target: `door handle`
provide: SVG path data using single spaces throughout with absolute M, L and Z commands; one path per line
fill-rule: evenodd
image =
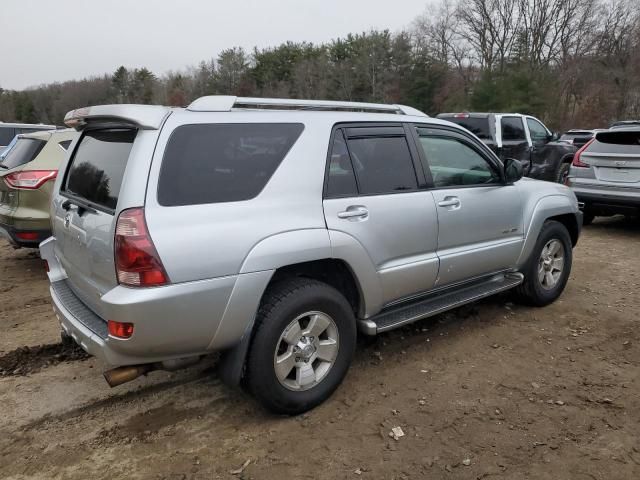
M 440 201 L 437 206 L 444 207 L 455 207 L 455 209 L 460 208 L 461 204 L 460 198 L 456 197 L 445 197 L 444 200 Z
M 360 218 L 364 218 L 368 217 L 369 211 L 364 207 L 360 207 L 350 206 L 344 211 L 337 213 L 338 218 L 343 219 Z

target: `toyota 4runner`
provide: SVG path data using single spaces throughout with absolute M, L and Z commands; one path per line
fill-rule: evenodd
M 215 96 L 200 98 L 184 109 L 130 105 L 96 106 L 68 112 L 65 122 L 82 133 L 55 182 L 51 211 L 54 235 L 41 244 L 41 253 L 47 264 L 54 308 L 66 340 L 71 339 L 113 368 L 104 373 L 111 387 L 156 369 L 176 369 L 193 363 L 211 351 L 221 351 L 220 375 L 228 384 L 241 384 L 272 411 L 295 415 L 319 404 L 339 386 L 347 371 L 356 347 L 356 334 L 375 335 L 511 288 L 526 303 L 542 307 L 558 298 L 567 282 L 582 220 L 574 194 L 563 185 L 523 179 L 519 161 L 501 161 L 470 132 L 454 124 L 428 117 L 412 107 L 342 102 L 260 99 Z

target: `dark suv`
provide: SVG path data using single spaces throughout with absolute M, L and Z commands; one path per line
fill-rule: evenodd
M 534 117 L 525 115 L 508 113 L 441 113 L 436 118 L 447 120 L 466 128 L 476 135 L 504 161 L 507 158 L 515 158 L 521 162 L 526 176 L 537 179 L 563 183 L 568 173 L 574 155 L 577 150 L 575 146 L 567 142 L 558 141 L 558 136 L 550 131 L 542 122 Z

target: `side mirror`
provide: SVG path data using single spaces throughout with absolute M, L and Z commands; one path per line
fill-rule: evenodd
M 556 132 L 552 132 L 551 136 L 550 137 L 550 141 L 558 141 L 560 137 L 560 135 Z
M 504 162 L 504 169 L 505 179 L 507 183 L 512 183 L 516 182 L 522 178 L 524 174 L 523 168 L 521 163 L 517 160 L 512 158 L 507 158 Z

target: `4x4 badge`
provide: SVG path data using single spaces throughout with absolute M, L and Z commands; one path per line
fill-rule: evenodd
M 71 220 L 71 214 L 67 214 L 64 219 L 64 226 L 65 228 L 69 228 Z

